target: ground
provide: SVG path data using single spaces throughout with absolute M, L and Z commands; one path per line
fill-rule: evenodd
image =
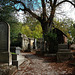
M 71 63 L 75 63 L 75 60 L 74 59 L 69 61 L 64 61 L 66 62 L 60 63 L 56 62 L 56 57 L 51 58 L 53 57 L 46 57 L 34 54 L 35 53 L 21 53 L 24 57 L 25 55 L 26 60 L 20 65 L 17 71 L 15 71 L 13 75 L 75 75 L 75 68 L 74 64 Z

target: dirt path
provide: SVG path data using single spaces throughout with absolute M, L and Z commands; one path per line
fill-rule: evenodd
M 18 69 L 13 75 L 58 75 L 58 73 L 53 69 L 52 68 L 50 65 L 50 63 L 46 62 L 44 62 L 44 59 L 40 57 L 36 56 L 32 54 L 26 53 L 21 54 L 23 55 L 28 59 L 21 65 L 20 65 Z
M 73 62 L 74 64 L 75 60 L 75 59 L 71 61 L 66 61 L 62 63 L 58 63 L 54 61 L 55 62 L 51 62 L 49 58 L 49 62 L 48 59 L 46 62 L 47 56 L 45 60 L 44 56 L 43 58 L 39 56 L 33 55 L 35 54 L 27 53 L 22 53 L 23 56 L 25 56 L 26 60 L 20 65 L 18 69 L 13 75 L 75 75 L 75 66 L 71 65 L 68 65 Z M 53 59 L 52 57 L 51 59 Z

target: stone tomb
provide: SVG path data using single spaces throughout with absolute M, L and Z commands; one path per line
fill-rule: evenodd
M 10 26 L 8 24 L 4 22 L 0 22 L 0 63 L 8 63 L 10 66 L 12 63 L 12 57 L 10 51 Z
M 70 60 L 74 57 L 72 57 L 72 52 L 71 52 L 69 48 L 68 50 L 68 45 L 66 44 L 58 44 L 58 48 L 57 57 L 57 61 L 59 62 L 63 62 L 69 60 Z

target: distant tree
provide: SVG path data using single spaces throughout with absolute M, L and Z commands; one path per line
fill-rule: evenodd
M 37 25 L 36 24 L 35 29 L 32 34 L 33 37 L 36 38 L 42 38 L 43 34 L 42 36 L 42 29 L 41 25 Z
M 25 36 L 31 37 L 32 33 L 31 29 L 26 25 L 24 26 L 22 26 L 22 28 L 21 33 L 27 35 Z
M 9 22 L 10 20 L 15 20 L 13 19 L 15 17 L 12 14 L 14 12 L 14 9 L 11 6 L 4 6 L 0 8 L 0 21 L 5 21 L 5 22 Z M 9 11 L 10 10 L 10 11 Z M 16 19 L 15 19 L 16 20 Z
M 18 36 L 18 34 L 21 33 L 22 23 L 18 22 L 14 22 L 12 23 L 11 21 L 10 26 L 10 32 L 11 38 L 19 37 Z
M 75 32 L 74 34 L 75 31 L 74 26 L 73 26 L 75 22 L 71 19 L 64 19 L 60 21 L 58 20 L 54 20 L 53 23 L 53 27 L 54 25 L 56 29 L 57 28 L 61 30 L 63 32 L 68 36 L 68 39 L 71 39 L 75 37 Z M 73 37 L 70 37 L 71 36 Z
M 21 32 L 21 25 L 23 25 L 19 22 L 18 21 L 16 17 L 15 18 L 14 10 L 15 12 L 14 8 L 8 5 L 7 6 L 3 4 L 0 8 L 0 21 L 7 22 L 10 26 L 10 37 L 15 38 L 13 37 L 17 37 L 19 32 Z
M 53 21 L 53 25 L 54 27 L 59 29 L 66 34 L 69 32 L 70 28 L 70 27 L 73 23 L 74 22 L 70 19 L 64 19 L 60 21 L 59 20 L 55 20 Z
M 32 16 L 28 16 L 23 24 L 24 26 L 27 25 L 31 30 L 32 31 L 36 29 L 34 28 L 38 25 L 41 25 L 40 22 L 33 17 Z
M 71 42 L 75 43 L 75 30 L 74 26 L 73 26 L 75 22 L 70 26 L 71 35 L 73 39 L 73 41 Z

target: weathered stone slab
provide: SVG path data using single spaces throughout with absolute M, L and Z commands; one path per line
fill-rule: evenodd
M 12 57 L 10 51 L 10 26 L 5 22 L 0 22 L 0 62 L 4 62 L 2 63 L 8 62 L 10 66 L 11 63 L 12 65 L 12 60 L 11 59 Z
M 10 47 L 9 43 L 10 45 L 10 37 L 9 39 L 10 35 L 10 31 L 9 33 L 10 28 L 8 24 L 4 22 L 0 22 L 0 52 L 2 52 L 9 51 Z
M 58 49 L 68 49 L 68 45 L 66 44 L 59 44 L 58 47 Z
M 39 50 L 44 51 L 44 39 L 42 38 L 38 38 L 37 45 L 37 49 L 41 49 Z
M 44 56 L 51 57 L 56 57 L 56 54 L 44 54 Z
M 8 52 L 1 52 L 0 55 L 0 62 L 4 63 L 8 63 L 11 64 L 12 58 L 11 60 L 12 57 L 10 53 Z
M 17 67 L 25 61 L 25 57 L 21 55 L 13 54 L 12 55 L 12 65 L 18 66 L 16 67 L 19 68 Z
M 70 52 L 70 50 L 68 49 L 60 49 L 57 51 L 62 52 Z

